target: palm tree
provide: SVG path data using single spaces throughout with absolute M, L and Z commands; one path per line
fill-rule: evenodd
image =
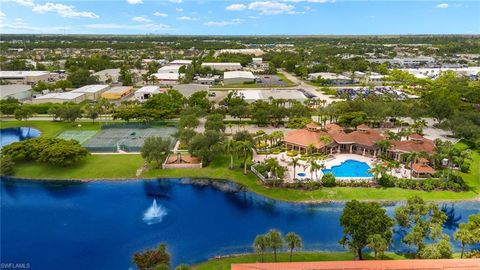
M 406 159 L 409 164 L 410 162 L 410 179 L 414 178 L 413 177 L 413 164 L 417 162 L 415 161 L 419 158 L 427 156 L 426 155 L 426 153 L 420 152 L 410 152 L 409 154 L 408 152 Z
M 298 158 L 293 157 L 292 159 L 293 173 L 293 179 L 295 179 L 296 175 L 296 166 L 297 166 L 300 159 Z
M 293 232 L 290 232 L 285 235 L 284 240 L 287 246 L 290 250 L 289 259 L 291 263 L 292 261 L 292 254 L 294 249 L 298 248 L 302 248 L 303 245 L 302 240 L 300 236 Z
M 313 152 L 315 149 L 315 148 L 314 144 L 308 144 L 306 150 L 306 151 L 309 156 L 311 156 Z
M 320 141 L 324 143 L 325 144 L 324 148 L 326 149 L 326 146 L 330 144 L 331 142 L 332 144 L 332 138 L 330 136 L 324 135 L 320 137 Z
M 385 153 L 386 154 L 388 147 L 389 149 L 392 145 L 392 143 L 388 140 L 379 140 L 381 141 L 376 141 L 375 144 L 376 146 L 380 147 L 380 149 L 381 153 Z
M 460 241 L 461 243 L 461 257 L 462 259 L 464 255 L 465 245 L 468 243 L 473 243 L 474 241 L 474 237 L 471 232 L 466 226 L 468 223 L 464 224 L 460 224 L 460 228 L 455 232 L 454 236 L 455 240 Z
M 266 234 L 266 236 L 268 240 L 268 247 L 272 249 L 274 253 L 274 261 L 277 262 L 277 250 L 283 247 L 283 242 L 281 234 L 278 230 L 272 229 Z
M 316 172 L 322 167 L 316 162 L 316 160 L 312 158 L 309 161 L 310 170 L 311 176 L 311 180 L 314 180 L 313 176 L 314 172 L 316 176 Z
M 264 262 L 264 253 L 269 245 L 269 240 L 266 235 L 257 235 L 254 241 L 253 246 L 254 250 L 255 250 L 261 254 L 261 262 Z
M 230 155 L 230 169 L 232 170 L 234 167 L 234 161 L 235 145 L 235 141 L 233 140 L 227 140 L 224 146 L 225 147 L 225 151 Z
M 239 153 L 243 156 L 244 173 L 246 176 L 247 172 L 247 162 L 248 156 L 252 154 L 253 152 L 253 146 L 252 142 L 248 141 L 237 141 L 236 143 L 236 147 L 235 147 Z
M 373 163 L 371 168 L 368 171 L 368 172 L 373 174 L 375 180 L 376 180 L 377 182 L 381 175 L 382 176 L 386 174 L 387 169 L 382 163 L 378 162 L 377 163 Z

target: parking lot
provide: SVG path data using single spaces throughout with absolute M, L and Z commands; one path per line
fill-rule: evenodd
M 256 85 L 260 87 L 270 87 L 287 86 L 287 84 L 283 81 L 276 75 L 257 75 L 256 78 Z

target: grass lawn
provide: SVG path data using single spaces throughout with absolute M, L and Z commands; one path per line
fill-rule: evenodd
M 211 259 L 206 262 L 198 264 L 193 266 L 193 269 L 198 270 L 230 270 L 231 263 L 250 263 L 261 262 L 261 256 L 258 254 L 246 254 L 244 255 L 235 256 L 216 259 Z M 353 260 L 353 254 L 349 252 L 321 253 L 319 252 L 294 252 L 292 259 L 292 261 L 298 262 L 313 261 L 336 261 Z M 403 255 L 399 255 L 394 253 L 386 253 L 383 259 L 406 259 Z M 278 257 L 278 262 L 289 262 L 289 253 L 280 253 L 276 256 Z M 264 255 L 264 262 L 274 262 L 273 254 L 269 253 Z M 366 255 L 366 259 L 373 259 L 372 255 Z
M 0 128 L 19 127 L 31 127 L 39 130 L 42 132 L 42 136 L 49 137 L 55 137 L 65 130 L 99 130 L 101 124 L 97 122 L 96 123 L 88 122 L 68 123 L 64 122 L 42 121 L 8 121 L 2 120 L 0 123 Z M 81 127 L 77 127 L 80 123 Z
M 141 167 L 143 163 L 143 160 L 140 155 L 93 155 L 89 156 L 84 160 L 74 166 L 66 167 L 53 166 L 34 162 L 28 162 L 16 164 L 14 177 L 37 179 L 116 179 L 135 178 L 137 169 Z
M 287 86 L 292 86 L 297 85 L 290 80 L 282 73 L 277 73 L 277 75 L 276 73 L 277 77 L 287 84 Z

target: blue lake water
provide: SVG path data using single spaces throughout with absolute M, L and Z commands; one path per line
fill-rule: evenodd
M 332 166 L 331 169 L 324 169 L 322 170 L 324 174 L 331 173 L 336 177 L 372 177 L 373 175 L 367 171 L 371 168 L 369 167 L 367 163 L 354 160 L 347 160 L 341 164 L 336 166 Z
M 11 143 L 21 141 L 26 139 L 39 137 L 41 133 L 39 130 L 33 128 L 25 127 L 18 127 L 14 128 L 6 128 L 0 129 L 0 148 Z
M 294 231 L 301 235 L 307 250 L 339 251 L 344 249 L 337 243 L 343 232 L 338 222 L 344 203 L 296 204 L 275 201 L 246 191 L 226 192 L 218 186 L 193 184 L 188 180 L 138 180 L 120 183 L 104 181 L 84 183 L 52 181 L 48 182 L 1 180 L 1 262 L 30 263 L 32 269 L 130 269 L 134 252 L 155 246 L 161 242 L 167 243 L 174 264 L 199 262 L 213 256 L 251 251 L 251 244 L 255 236 L 274 227 L 284 232 Z M 470 214 L 476 213 L 480 208 L 480 202 L 463 202 L 445 205 L 450 217 L 444 229 L 450 235 L 459 222 L 465 222 Z M 398 251 L 407 249 L 398 241 L 402 233 L 397 231 L 392 249 Z M 393 213 L 395 205 L 385 206 L 389 214 Z

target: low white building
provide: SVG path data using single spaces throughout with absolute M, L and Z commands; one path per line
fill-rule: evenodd
M 201 66 L 202 68 L 209 67 L 214 70 L 227 71 L 233 71 L 240 70 L 242 69 L 242 65 L 240 63 L 220 62 L 217 63 L 213 62 L 204 62 L 206 63 L 202 63 Z
M 51 93 L 41 96 L 35 97 L 32 101 L 33 104 L 54 103 L 61 103 L 68 102 L 79 103 L 85 100 L 85 96 L 87 96 L 83 93 L 78 93 L 66 92 L 64 93 Z
M 242 90 L 236 91 L 237 95 L 241 96 L 248 103 L 252 103 L 258 100 L 266 101 L 268 102 L 271 98 L 275 99 L 294 100 L 304 103 L 303 102 L 308 99 L 302 92 L 298 90 L 293 90 L 279 89 L 277 90 Z
M 179 73 L 179 69 L 181 68 L 181 65 L 168 65 L 160 68 L 159 69 L 157 73 Z
M 187 66 L 191 65 L 192 61 L 193 60 L 175 60 L 171 62 L 170 61 L 169 65 Z
M 97 76 L 99 82 L 104 84 L 109 83 L 115 84 L 119 82 L 120 73 L 120 69 L 118 68 L 116 69 L 107 69 L 96 72 L 91 75 L 96 76 Z
M 252 72 L 244 71 L 227 71 L 229 72 L 224 72 L 224 83 L 225 85 L 230 84 L 239 84 L 255 82 L 255 77 Z
M 108 85 L 87 85 L 71 91 L 71 93 L 84 93 L 85 95 L 85 99 L 90 100 L 96 100 L 100 98 L 102 93 L 108 90 L 111 87 Z
M 178 84 L 180 79 L 181 79 L 181 75 L 178 73 L 156 73 L 151 75 L 151 77 L 155 79 L 157 83 L 161 84 L 162 85 L 171 85 Z
M 316 80 L 320 78 L 327 81 L 330 84 L 340 85 L 353 83 L 352 79 L 346 76 L 339 74 L 328 72 L 320 72 L 316 73 L 312 73 L 308 74 L 308 80 Z
M 162 89 L 158 86 L 144 86 L 137 90 L 134 94 L 134 98 L 139 101 L 142 102 L 144 102 L 152 96 L 156 94 L 158 94 L 164 92 L 164 89 Z
M 20 101 L 26 100 L 31 98 L 33 93 L 31 85 L 25 85 L 12 84 L 8 85 L 0 85 L 0 99 L 14 98 Z
M 252 64 L 257 65 L 262 65 L 263 63 L 263 59 L 261 58 L 252 58 Z
M 30 85 L 35 84 L 41 81 L 48 82 L 54 81 L 58 75 L 47 71 L 0 71 L 0 80 L 7 82 L 11 84 L 28 84 Z

